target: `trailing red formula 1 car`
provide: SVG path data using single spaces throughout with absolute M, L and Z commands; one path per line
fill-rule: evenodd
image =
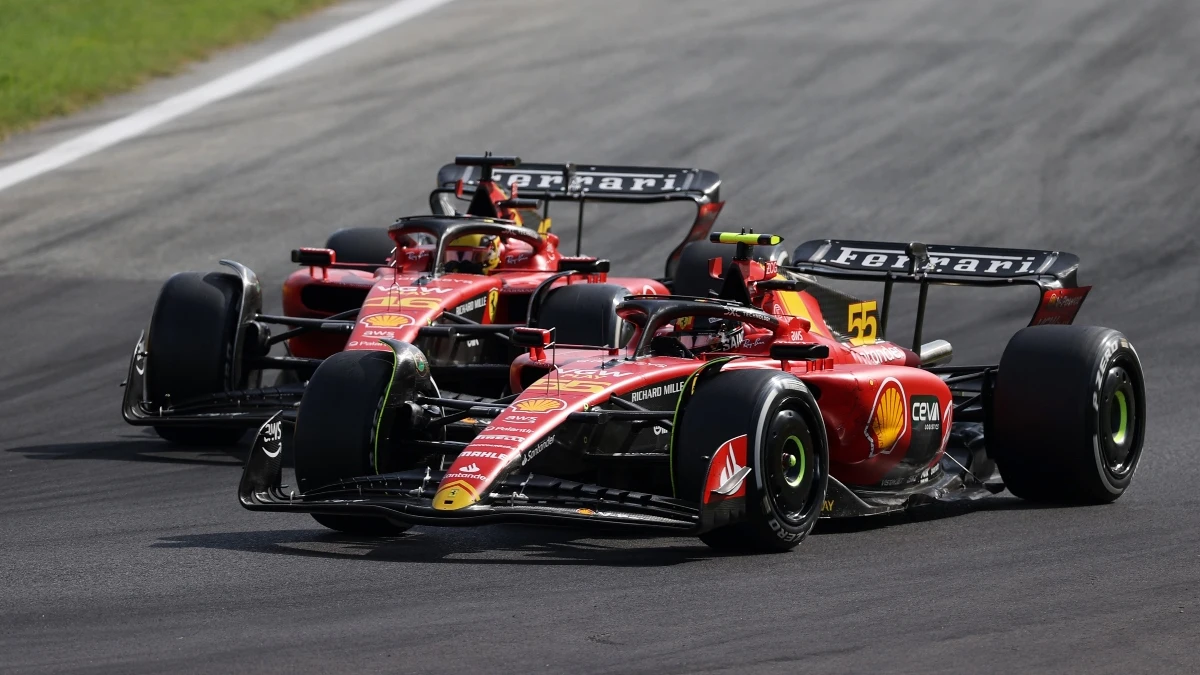
M 390 534 L 413 524 L 466 525 L 508 521 L 567 522 L 632 526 L 695 534 L 714 547 L 738 550 L 785 550 L 802 541 L 820 516 L 845 517 L 883 513 L 937 500 L 975 498 L 1007 489 L 1028 500 L 1091 503 L 1115 501 L 1128 486 L 1142 450 L 1145 414 L 1143 377 L 1139 359 L 1126 338 L 1112 329 L 1069 326 L 1088 290 L 1075 285 L 1076 257 L 1050 252 L 823 240 L 802 244 L 787 271 L 751 259 L 750 245 L 779 243 L 770 235 L 714 234 L 712 239 L 738 246 L 717 298 L 634 296 L 616 306 L 632 335 L 619 346 L 565 345 L 551 329 L 515 328 L 513 341 L 530 349 L 511 364 L 512 397 L 482 404 L 441 397 L 421 350 L 384 338 L 389 351 L 345 352 L 329 358 L 315 371 L 294 428 L 297 488 L 286 492 L 281 486 L 280 418 L 262 426 L 238 490 L 242 505 L 253 510 L 308 512 L 327 527 L 358 534 Z M 1035 284 L 1043 293 L 1031 326 L 1011 337 L 998 366 L 945 366 L 953 351 L 944 340 L 921 343 L 926 291 L 931 284 L 1020 284 Z M 884 340 L 894 283 L 920 284 L 913 348 Z M 855 299 L 816 282 L 816 275 L 884 282 L 883 302 Z M 463 443 L 445 439 L 445 427 L 466 416 L 487 421 L 481 432 Z M 716 257 L 711 271 L 720 276 L 723 262 Z
M 293 250 L 293 260 L 302 266 L 283 283 L 283 316 L 264 315 L 259 280 L 250 269 L 233 261 L 221 261 L 235 273 L 180 273 L 167 280 L 131 359 L 123 404 L 123 417 L 132 424 L 153 426 L 162 437 L 181 443 L 229 444 L 282 408 L 293 415 L 312 373 L 325 358 L 342 351 L 388 351 L 381 338 L 413 344 L 425 355 L 443 392 L 477 401 L 506 394 L 510 361 L 521 351 L 512 347 L 508 332 L 515 326 L 557 325 L 564 340 L 595 345 L 616 344 L 621 323 L 611 309 L 628 294 L 667 294 L 676 272 L 684 272 L 683 286 L 705 268 L 703 240 L 720 211 L 719 177 L 711 171 L 672 168 L 522 164 L 518 157 L 461 157 L 439 171 L 438 186 L 430 196 L 433 215 L 400 218 L 389 228 L 355 228 L 334 232 L 325 248 Z M 665 279 L 609 277 L 609 261 L 577 255 L 564 256 L 550 227 L 550 203 L 564 201 L 579 204 L 578 237 L 583 235 L 583 205 L 594 202 L 642 204 L 681 201 L 695 204 L 697 211 L 688 233 L 668 259 Z M 273 386 L 263 386 L 263 372 L 281 371 Z M 463 214 L 455 210 L 455 199 L 470 200 Z M 580 313 L 582 305 L 609 309 Z M 271 348 L 283 342 L 285 354 Z

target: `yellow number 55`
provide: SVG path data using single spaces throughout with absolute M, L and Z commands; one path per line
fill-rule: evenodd
M 876 301 L 867 301 L 849 305 L 848 330 L 850 337 L 850 345 L 857 346 L 875 344 L 877 337 L 877 318 L 875 314 L 877 306 Z

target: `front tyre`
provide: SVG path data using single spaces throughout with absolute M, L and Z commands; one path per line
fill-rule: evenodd
M 1009 492 L 1030 501 L 1076 504 L 1095 504 L 1116 501 L 1129 486 L 1142 452 L 1145 429 L 1145 399 L 1144 378 L 1140 360 L 1124 334 L 1100 326 L 1033 326 L 1019 331 L 1007 344 L 997 372 L 990 423 L 986 435 L 989 453 L 994 457 Z
M 744 479 L 744 514 L 733 514 L 733 521 L 701 534 L 700 539 L 715 549 L 742 552 L 778 552 L 793 549 L 810 533 L 819 518 L 829 478 L 828 446 L 819 410 L 808 388 L 794 376 L 776 371 L 745 370 L 722 372 L 702 383 L 688 401 L 677 423 L 678 437 L 672 440 L 672 464 L 677 497 L 700 500 L 703 509 L 714 509 L 713 474 L 717 483 L 741 470 L 740 461 L 729 462 L 728 455 L 738 443 L 745 443 L 745 466 L 751 469 Z
M 293 443 L 297 484 L 302 493 L 347 479 L 376 473 L 374 460 L 377 426 L 394 370 L 394 356 L 390 352 L 368 351 L 349 351 L 334 354 L 319 366 L 310 380 L 300 404 Z M 409 528 L 380 517 L 313 514 L 313 518 L 323 526 L 348 534 L 364 536 L 386 536 L 398 534 Z
M 145 386 L 149 401 L 164 407 L 205 395 L 223 392 L 241 384 L 230 382 L 233 363 L 241 356 L 233 353 L 241 298 L 241 281 L 233 274 L 184 272 L 173 275 L 164 284 L 155 305 L 147 336 Z M 222 446 L 236 444 L 245 433 L 246 428 L 215 426 L 176 426 L 163 425 L 153 427 L 158 435 L 169 442 L 184 445 Z

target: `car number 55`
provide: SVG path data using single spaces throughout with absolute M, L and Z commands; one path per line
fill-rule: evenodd
M 848 331 L 850 338 L 850 344 L 854 346 L 868 345 L 876 343 L 878 330 L 876 311 L 877 301 L 865 301 L 865 302 L 849 304 Z

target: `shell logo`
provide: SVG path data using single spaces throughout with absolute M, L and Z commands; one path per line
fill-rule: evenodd
M 551 398 L 533 398 L 514 402 L 514 409 L 519 411 L 526 412 L 540 413 L 561 410 L 566 407 L 565 402 L 559 399 Z
M 891 453 L 907 428 L 907 419 L 904 390 L 895 378 L 888 378 L 883 381 L 877 394 L 869 424 L 865 433 L 871 445 L 870 456 Z
M 366 317 L 362 321 L 363 325 L 374 327 L 383 327 L 394 328 L 410 324 L 412 321 L 409 317 L 397 314 L 381 314 Z

